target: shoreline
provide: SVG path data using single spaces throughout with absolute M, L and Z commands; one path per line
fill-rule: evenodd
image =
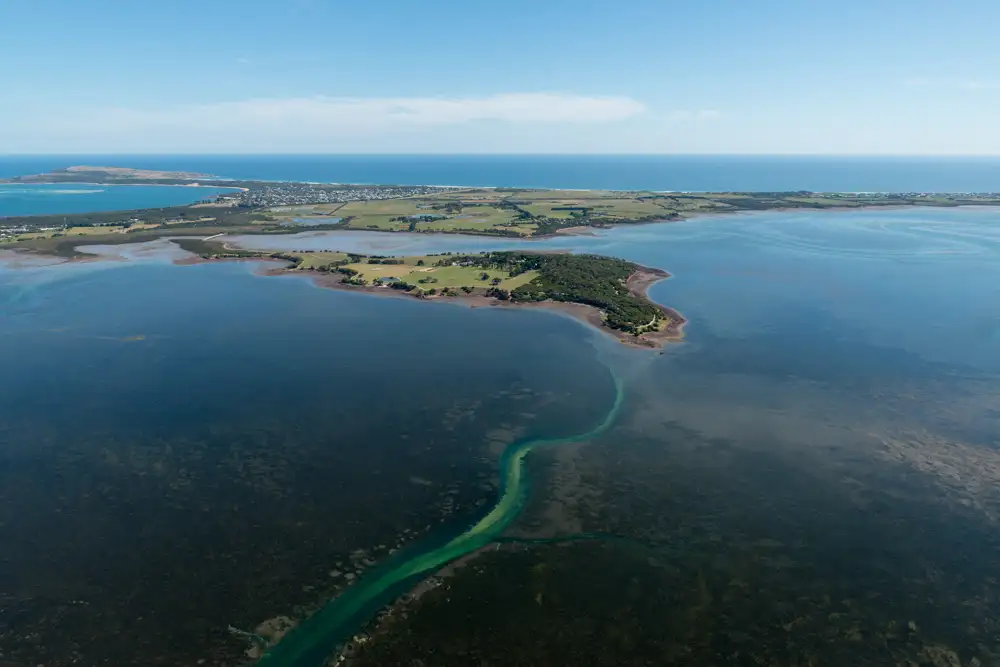
M 606 326 L 602 317 L 602 311 L 596 307 L 581 303 L 549 300 L 537 302 L 517 302 L 503 301 L 484 294 L 458 294 L 454 296 L 417 296 L 387 287 L 349 285 L 342 282 L 340 276 L 314 271 L 283 267 L 269 267 L 259 273 L 263 276 L 299 276 L 307 278 L 320 288 L 396 298 L 403 298 L 426 302 L 458 305 L 472 309 L 483 308 L 497 308 L 545 310 L 566 316 L 616 339 L 623 344 L 633 347 L 648 349 L 659 349 L 672 342 L 682 342 L 684 335 L 684 328 L 688 321 L 679 311 L 648 299 L 647 291 L 652 285 L 672 276 L 661 268 L 641 267 L 626 281 L 630 292 L 648 300 L 662 312 L 668 323 L 663 329 L 635 335 Z M 196 264 L 223 261 L 263 261 L 288 263 L 284 260 L 244 258 L 225 258 L 217 260 L 198 258 L 176 260 L 175 264 Z
M 64 186 L 82 185 L 104 187 L 130 186 L 147 187 L 173 187 L 222 189 L 249 192 L 249 188 L 234 186 L 214 185 L 204 184 L 199 182 L 189 183 L 110 183 L 75 181 L 61 181 L 57 182 L 43 181 L 34 181 L 26 182 L 20 181 L 0 180 L 0 186 L 34 186 L 41 185 Z M 109 211 L 97 211 L 101 212 L 111 212 Z
M 915 209 L 977 209 L 1000 208 L 1000 203 L 967 203 L 951 206 L 940 206 L 906 203 L 894 204 L 859 206 L 844 205 L 820 207 L 779 207 L 755 210 L 748 209 L 713 211 L 704 211 L 682 214 L 678 217 L 649 220 L 626 221 L 596 225 L 581 225 L 560 228 L 545 234 L 512 237 L 470 230 L 451 230 L 403 231 L 380 228 L 340 228 L 315 230 L 317 234 L 352 232 L 374 233 L 388 235 L 467 236 L 479 239 L 490 238 L 504 241 L 529 242 L 547 240 L 568 236 L 599 236 L 598 232 L 619 228 L 660 224 L 676 224 L 706 218 L 774 213 L 786 214 L 795 212 L 812 213 L 866 211 L 874 212 L 879 211 Z M 267 233 L 240 233 L 233 236 L 255 236 L 264 237 L 274 235 Z M 289 234 L 309 233 L 309 229 L 302 229 Z
M 703 218 L 710 218 L 771 213 L 792 213 L 796 212 L 811 213 L 866 211 L 872 212 L 879 211 L 917 209 L 977 209 L 1000 208 L 1000 203 L 988 202 L 986 203 L 965 203 L 952 206 L 944 206 L 911 203 L 857 206 L 843 205 L 817 207 L 791 206 L 754 210 L 747 209 L 733 210 L 700 211 L 680 214 L 679 217 L 653 220 L 641 220 L 629 222 L 620 222 L 597 225 L 582 225 L 560 228 L 551 233 L 537 236 L 526 236 L 521 239 L 526 241 L 556 238 L 560 236 L 598 236 L 597 230 L 607 230 L 622 227 L 680 223 Z M 464 234 L 479 236 L 465 232 L 444 232 L 426 231 L 421 234 Z M 411 233 L 409 232 L 397 232 L 381 229 L 368 229 L 363 231 L 393 233 Z
M 637 265 L 637 270 L 627 279 L 626 286 L 633 295 L 646 299 L 662 313 L 667 323 L 662 329 L 643 333 L 637 336 L 605 325 L 599 308 L 581 303 L 550 300 L 535 302 L 519 302 L 503 301 L 482 293 L 465 294 L 461 293 L 451 296 L 417 296 L 385 286 L 355 285 L 343 283 L 340 275 L 306 269 L 290 268 L 288 260 L 268 257 L 241 257 L 203 258 L 192 253 L 187 257 L 172 259 L 172 265 L 183 266 L 218 263 L 263 263 L 257 275 L 265 277 L 295 276 L 305 278 L 320 288 L 392 298 L 408 299 L 429 303 L 451 304 L 471 308 L 497 308 L 543 310 L 571 318 L 631 347 L 647 349 L 659 349 L 670 343 L 683 342 L 687 318 L 675 309 L 657 302 L 647 297 L 650 286 L 673 276 L 668 272 L 660 268 Z M 59 263 L 102 260 L 127 261 L 124 257 L 96 255 L 92 258 L 69 259 Z M 11 251 L 8 261 L 16 260 L 18 253 Z M 569 251 L 549 250 L 548 254 L 565 253 Z
M 187 266 L 215 263 L 262 263 L 262 270 L 256 273 L 262 277 L 295 276 L 307 278 L 317 287 L 376 296 L 411 299 L 424 302 L 459 305 L 472 309 L 481 308 L 499 308 L 543 310 L 570 318 L 631 347 L 646 349 L 659 349 L 670 343 L 682 342 L 688 319 L 675 309 L 650 299 L 647 293 L 651 286 L 673 276 L 665 270 L 636 264 L 637 269 L 626 281 L 627 288 L 634 295 L 646 300 L 660 311 L 666 323 L 661 329 L 636 335 L 606 326 L 599 308 L 584 303 L 549 300 L 528 302 L 505 301 L 480 293 L 465 294 L 461 293 L 450 296 L 417 296 L 385 286 L 353 285 L 343 283 L 339 275 L 305 269 L 289 268 L 289 260 L 267 257 L 226 257 L 211 259 L 189 253 L 188 257 L 172 258 L 171 263 L 178 266 Z M 46 266 L 103 261 L 125 262 L 131 259 L 121 255 L 100 254 L 69 259 L 0 248 L 0 260 L 15 270 L 24 268 L 28 265 Z M 564 250 L 547 250 L 545 254 L 556 254 L 569 252 Z M 57 260 L 47 264 L 48 259 Z M 277 264 L 282 266 L 266 266 L 270 264 Z

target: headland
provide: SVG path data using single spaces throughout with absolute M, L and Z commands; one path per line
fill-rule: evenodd
M 177 239 L 178 245 L 206 261 L 246 260 L 277 260 L 285 263 L 283 267 L 269 270 L 270 275 L 307 272 L 319 286 L 377 294 L 409 296 L 426 302 L 454 301 L 473 307 L 539 307 L 553 309 L 594 326 L 627 344 L 644 347 L 659 347 L 667 342 L 681 340 L 685 319 L 679 312 L 649 300 L 647 293 L 650 286 L 670 276 L 666 271 L 610 257 L 553 252 L 485 252 L 473 254 L 447 253 L 400 257 L 337 252 L 272 252 L 232 249 L 216 240 Z

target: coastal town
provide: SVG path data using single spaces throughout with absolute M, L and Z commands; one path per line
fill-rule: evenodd
M 25 235 L 60 236 L 72 229 L 88 228 L 95 232 L 99 231 L 128 233 L 168 225 L 217 222 L 221 213 L 230 209 L 225 218 L 239 213 L 305 205 L 344 204 L 354 202 L 373 202 L 449 193 L 461 188 L 430 186 L 398 186 L 322 184 L 316 183 L 214 180 L 210 177 L 197 181 L 181 177 L 185 174 L 167 174 L 182 183 L 164 183 L 164 176 L 158 172 L 138 171 L 138 175 L 124 178 L 122 172 L 132 175 L 135 171 L 108 167 L 81 172 L 72 168 L 51 173 L 6 180 L 8 184 L 36 185 L 50 183 L 79 182 L 66 180 L 68 176 L 92 179 L 108 185 L 177 185 L 228 188 L 227 192 L 183 206 L 126 211 L 108 211 L 91 214 L 48 215 L 0 217 L 0 244 L 24 239 Z
M 255 182 L 239 192 L 225 195 L 218 198 L 217 203 L 232 202 L 240 206 L 252 208 L 264 208 L 280 206 L 354 202 L 357 201 L 375 201 L 438 194 L 459 188 L 454 188 L 431 186 L 363 186 L 285 182 L 276 183 Z M 219 182 L 223 187 L 226 182 Z

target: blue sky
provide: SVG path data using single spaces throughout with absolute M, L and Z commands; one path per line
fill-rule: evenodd
M 1000 4 L 992 0 L 794 0 L 617 0 L 509 0 L 489 3 L 451 0 L 285 1 L 175 0 L 166 3 L 126 0 L 0 2 L 0 151 L 8 153 L 299 153 L 709 153 L 1000 154 Z

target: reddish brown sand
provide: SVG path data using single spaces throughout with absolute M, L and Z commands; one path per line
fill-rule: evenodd
M 472 308 L 487 307 L 545 309 L 566 315 L 590 325 L 628 345 L 649 348 L 659 348 L 670 342 L 683 340 L 683 328 L 687 320 L 676 310 L 654 303 L 664 314 L 666 324 L 660 330 L 644 333 L 637 336 L 608 327 L 604 324 L 600 309 L 585 304 L 551 301 L 524 303 L 498 300 L 481 293 L 461 294 L 454 296 L 418 297 L 423 300 L 456 303 Z M 357 291 L 391 297 L 418 298 L 407 293 L 387 287 L 359 286 L 343 284 L 340 275 L 287 268 L 287 261 L 264 258 L 234 258 L 204 259 L 196 255 L 173 259 L 175 264 L 190 265 L 211 262 L 265 262 L 269 265 L 261 272 L 265 275 L 309 275 L 318 286 L 325 288 Z M 668 272 L 655 268 L 639 266 L 637 270 L 627 281 L 628 290 L 638 296 L 648 299 L 647 293 L 650 286 L 671 276 Z M 124 257 L 111 255 L 96 255 L 90 257 L 67 260 L 56 260 L 56 263 L 90 261 L 124 260 Z M 28 259 L 24 253 L 5 251 L 0 251 L 4 253 L 2 258 L 7 261 Z M 46 260 L 41 256 L 30 256 L 32 260 Z M 550 251 L 555 253 L 566 252 L 561 250 Z
M 645 333 L 637 336 L 608 327 L 604 324 L 600 309 L 585 304 L 551 301 L 523 303 L 499 300 L 481 293 L 466 294 L 462 293 L 455 296 L 430 296 L 416 297 L 405 292 L 387 287 L 359 286 L 342 283 L 342 275 L 271 266 L 263 270 L 263 275 L 308 275 L 319 287 L 348 291 L 356 291 L 389 297 L 408 298 L 419 298 L 424 301 L 461 304 L 471 308 L 487 307 L 544 309 L 563 314 L 588 324 L 628 345 L 647 348 L 659 348 L 670 342 L 677 342 L 683 339 L 683 328 L 687 320 L 676 310 L 654 303 L 664 314 L 666 324 L 659 330 Z M 628 290 L 638 296 L 649 299 L 647 293 L 650 286 L 671 276 L 668 272 L 655 268 L 639 266 L 637 271 L 627 281 Z M 213 261 L 278 261 L 285 264 L 282 260 L 270 260 L 231 258 L 208 260 L 197 257 L 192 257 L 175 261 L 182 264 L 194 264 Z

